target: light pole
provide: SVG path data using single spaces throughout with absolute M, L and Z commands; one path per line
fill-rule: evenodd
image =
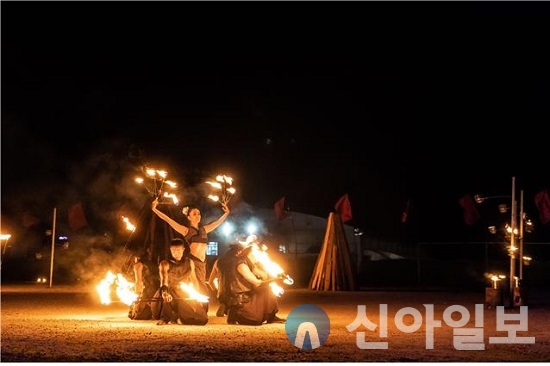
M 520 242 L 519 243 L 519 280 L 523 282 L 523 263 L 524 251 L 523 253 L 524 247 L 524 225 L 525 221 L 524 204 L 524 193 L 522 189 L 520 192 L 520 217 L 519 238 Z
M 515 274 L 515 249 L 516 251 L 515 242 L 516 215 L 515 181 L 515 177 L 512 177 L 512 192 L 511 199 L 512 203 L 511 212 L 511 221 L 510 250 L 509 248 L 510 256 L 510 273 L 509 286 L 510 294 L 512 297 L 514 292 Z
M 519 280 L 516 287 L 516 278 L 523 280 L 523 248 L 525 224 L 524 201 L 524 197 L 523 190 L 520 191 L 519 220 L 519 233 L 517 228 L 518 210 L 516 199 L 516 184 L 515 177 L 512 178 L 511 196 L 496 196 L 484 197 L 480 195 L 475 195 L 474 197 L 477 203 L 482 203 L 484 200 L 494 198 L 511 198 L 511 205 L 510 209 L 511 213 L 511 220 L 510 225 L 506 230 L 510 237 L 510 246 L 508 250 L 510 258 L 509 290 L 511 298 L 514 298 L 515 288 L 519 286 Z M 519 277 L 516 276 L 516 263 L 517 259 L 516 252 L 518 249 L 516 246 L 516 239 L 519 239 L 519 258 L 520 262 L 519 267 Z M 501 213 L 505 213 L 507 210 L 506 205 L 499 205 L 499 209 Z M 529 232 L 532 227 L 532 223 L 528 220 L 526 224 L 528 227 L 527 231 Z M 495 233 L 496 231 L 493 225 L 490 229 L 491 233 Z

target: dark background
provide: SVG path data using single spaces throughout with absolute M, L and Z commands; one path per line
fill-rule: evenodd
M 234 177 L 238 195 L 233 204 L 243 201 L 268 209 L 283 195 L 290 210 L 326 217 L 341 196 L 348 192 L 354 218 L 348 223 L 384 240 L 425 241 L 486 240 L 486 226 L 497 220 L 496 201 L 484 203 L 480 222 L 466 226 L 458 199 L 466 194 L 511 195 L 511 177 L 525 193 L 525 206 L 538 227 L 528 240 L 549 242 L 549 227 L 541 224 L 532 197 L 550 183 L 548 161 L 549 81 L 547 46 L 549 5 L 537 2 L 426 3 L 404 2 L 280 2 L 258 3 L 208 2 L 2 2 L 2 222 L 18 225 L 25 211 L 47 222 L 53 206 L 65 207 L 74 202 L 84 202 L 89 223 L 100 233 L 113 222 L 114 214 L 124 203 L 140 210 L 144 193 L 131 186 L 131 178 L 145 163 L 163 167 L 178 181 L 187 201 L 197 197 L 190 193 L 208 177 L 222 172 Z M 399 221 L 407 200 L 412 202 L 406 225 Z

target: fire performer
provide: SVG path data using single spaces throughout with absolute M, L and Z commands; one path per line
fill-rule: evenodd
M 195 272 L 194 261 L 190 259 L 184 247 L 184 240 L 180 238 L 173 238 L 170 243 L 170 252 L 172 258 L 163 260 L 159 263 L 160 285 L 161 283 L 160 292 L 163 300 L 161 305 L 160 318 L 158 325 L 164 325 L 170 323 L 174 324 L 179 323 L 193 325 L 205 325 L 208 321 L 208 315 L 206 310 L 200 302 L 192 298 L 182 287 L 182 283 L 191 286 L 199 291 L 199 284 Z
M 177 222 L 161 211 L 157 207 L 159 202 L 157 197 L 152 203 L 152 211 L 159 217 L 166 222 L 177 232 L 183 235 L 186 241 L 189 245 L 190 252 L 189 257 L 195 263 L 195 270 L 200 283 L 199 291 L 204 294 L 209 293 L 209 288 L 207 284 L 207 275 L 206 254 L 208 242 L 208 238 L 207 234 L 214 230 L 223 223 L 230 213 L 230 211 L 226 203 L 221 202 L 221 206 L 224 213 L 217 219 L 207 224 L 203 225 L 200 223 L 201 219 L 201 211 L 195 207 L 183 207 L 182 212 L 189 222 L 187 226 Z
M 219 271 L 218 264 L 220 259 L 219 258 L 214 261 L 208 280 L 208 282 L 210 289 L 211 293 L 215 294 L 215 295 L 218 300 L 219 306 L 216 312 L 216 317 L 224 317 L 226 314 L 226 306 L 224 301 L 218 296 L 219 292 Z
M 267 273 L 262 270 L 252 251 L 253 245 L 247 245 L 240 248 L 236 255 L 232 254 L 224 255 L 218 263 L 219 273 L 219 297 L 226 302 L 227 310 L 227 324 L 260 325 L 264 323 L 285 323 L 286 320 L 277 316 L 278 308 L 277 298 L 270 289 L 269 283 L 280 279 L 269 277 Z
M 159 271 L 158 266 L 151 258 L 150 250 L 145 250 L 142 254 L 135 257 L 134 270 L 136 292 L 139 294 L 138 300 L 131 305 L 128 316 L 134 320 L 142 320 L 159 319 L 160 313 L 153 314 L 151 304 L 152 302 L 161 300 L 158 298 L 154 298 L 160 286 Z
M 224 266 L 229 266 L 234 265 L 237 255 L 242 252 L 243 247 L 239 244 L 232 244 L 227 251 L 214 262 L 212 269 L 210 273 L 208 282 L 211 288 L 211 290 L 215 295 L 218 301 L 219 305 L 216 315 L 218 317 L 223 317 L 227 315 L 227 307 L 228 300 L 226 292 L 220 283 L 220 271 L 219 269 L 220 263 L 229 263 Z

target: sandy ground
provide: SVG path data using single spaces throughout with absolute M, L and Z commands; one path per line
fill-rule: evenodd
M 289 289 L 280 299 L 280 315 L 286 317 L 296 306 L 311 303 L 320 307 L 328 314 L 330 321 L 330 334 L 326 342 L 313 350 L 300 350 L 286 337 L 285 324 L 266 324 L 259 326 L 227 325 L 224 318 L 216 318 L 217 303 L 210 306 L 210 322 L 204 326 L 170 325 L 158 326 L 155 321 L 134 321 L 127 317 L 128 307 L 120 303 L 101 305 L 93 288 L 57 287 L 31 285 L 3 285 L 1 291 L 1 362 L 8 362 L 437 362 L 546 362 L 550 360 L 550 293 L 529 294 L 527 330 L 516 332 L 516 343 L 506 344 L 489 343 L 489 337 L 508 337 L 508 332 L 497 330 L 497 310 L 483 307 L 481 333 L 477 345 L 482 344 L 483 350 L 456 350 L 454 342 L 458 337 L 444 320 L 444 311 L 452 305 L 463 305 L 472 317 L 464 328 L 473 328 L 475 324 L 475 304 L 485 304 L 485 293 L 477 292 L 362 291 L 350 292 L 313 291 L 305 289 Z M 357 317 L 358 305 L 366 305 L 368 320 L 380 325 L 379 304 L 388 305 L 387 337 L 380 337 L 378 330 L 371 331 L 362 326 L 351 333 L 346 327 Z M 406 333 L 396 326 L 396 313 L 407 306 L 420 311 L 422 324 L 415 332 Z M 441 320 L 441 327 L 434 328 L 433 349 L 427 349 L 426 308 L 424 304 L 434 304 L 434 320 Z M 363 349 L 358 346 L 357 332 L 364 332 L 365 342 L 387 342 L 387 349 Z M 535 344 L 517 344 L 518 337 L 534 337 Z M 411 315 L 404 315 L 403 324 L 410 326 L 415 322 Z M 505 314 L 519 314 L 519 308 L 506 308 Z M 461 317 L 456 313 L 452 317 L 455 321 Z

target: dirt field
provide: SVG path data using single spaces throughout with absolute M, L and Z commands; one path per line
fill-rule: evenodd
M 286 337 L 285 324 L 265 324 L 261 326 L 227 325 L 224 318 L 215 317 L 216 303 L 210 307 L 210 322 L 205 326 L 167 325 L 158 327 L 155 321 L 134 321 L 127 318 L 128 307 L 120 303 L 101 305 L 93 288 L 59 287 L 48 288 L 42 285 L 6 285 L 2 287 L 1 332 L 1 362 L 8 362 L 436 362 L 546 362 L 550 360 L 550 297 L 548 293 L 530 294 L 528 306 L 528 330 L 517 332 L 516 337 L 534 337 L 535 344 L 497 344 L 489 342 L 489 337 L 506 337 L 508 332 L 497 330 L 497 310 L 483 308 L 481 334 L 477 340 L 484 350 L 457 350 L 453 342 L 458 338 L 444 320 L 444 311 L 452 305 L 463 305 L 471 316 L 465 328 L 473 328 L 475 324 L 475 304 L 485 304 L 485 293 L 467 292 L 369 291 L 345 292 L 323 292 L 300 289 L 287 290 L 280 300 L 280 315 L 286 317 L 295 307 L 305 304 L 315 304 L 327 313 L 330 320 L 330 334 L 326 342 L 313 350 L 300 350 Z M 345 327 L 355 320 L 359 305 L 366 305 L 368 320 L 380 325 L 379 304 L 387 304 L 387 337 L 380 337 L 379 327 L 373 332 L 363 326 L 351 332 Z M 407 306 L 420 311 L 422 324 L 415 332 L 406 333 L 396 325 L 396 313 Z M 433 349 L 426 348 L 430 333 L 426 326 L 426 308 L 423 304 L 434 304 L 434 321 L 441 321 L 441 327 L 435 327 L 433 333 Z M 358 345 L 357 332 L 364 332 L 365 342 L 387 342 L 387 349 L 361 349 Z M 405 326 L 412 326 L 414 322 L 412 315 L 404 315 L 402 319 Z M 504 313 L 519 314 L 519 308 L 509 308 Z M 453 320 L 461 318 L 455 313 Z

